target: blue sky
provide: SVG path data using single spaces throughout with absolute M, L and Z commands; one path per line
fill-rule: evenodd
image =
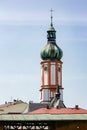
M 63 65 L 63 76 L 64 98 L 64 102 L 67 107 L 74 107 L 77 103 L 80 107 L 87 108 L 87 104 L 85 101 L 87 98 L 87 1 L 85 0 L 0 0 L 0 105 L 6 101 L 11 101 L 14 99 L 20 99 L 27 102 L 31 100 L 35 102 L 39 102 L 39 92 L 41 79 L 40 66 L 41 59 L 40 56 L 40 50 L 47 44 L 46 32 L 49 27 L 50 23 L 50 11 L 51 7 L 54 10 L 53 15 L 53 23 L 55 28 L 57 32 L 56 36 L 57 38 L 56 43 L 62 48 L 63 52 L 63 59 L 62 57 Z

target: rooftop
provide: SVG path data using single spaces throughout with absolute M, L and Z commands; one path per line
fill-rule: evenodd
M 28 106 L 28 104 L 20 100 L 15 100 L 12 102 L 5 102 L 5 104 L 0 105 L 0 114 L 5 113 L 21 113 L 25 112 Z
M 80 108 L 40 108 L 40 109 L 30 112 L 27 113 L 29 114 L 87 114 L 87 110 Z

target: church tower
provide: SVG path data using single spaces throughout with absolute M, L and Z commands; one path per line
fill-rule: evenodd
M 40 96 L 40 102 L 43 103 L 50 103 L 54 97 L 57 90 L 59 89 L 60 93 L 60 98 L 63 102 L 63 95 L 62 80 L 62 67 L 63 61 L 62 63 L 61 59 L 63 55 L 63 53 L 59 46 L 56 43 L 56 31 L 53 26 L 52 17 L 53 19 L 52 14 L 52 9 L 51 11 L 51 22 L 50 27 L 47 32 L 47 42 L 46 46 L 42 49 L 41 54 L 41 60 L 42 58 L 41 65 L 41 81 Z

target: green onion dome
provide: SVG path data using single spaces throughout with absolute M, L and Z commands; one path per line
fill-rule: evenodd
M 41 54 L 41 59 L 44 60 L 55 60 L 60 61 L 63 55 L 63 53 L 59 46 L 56 44 L 56 32 L 54 28 L 52 22 L 51 25 L 48 31 L 47 32 L 47 40 L 48 38 L 47 45 L 42 49 Z

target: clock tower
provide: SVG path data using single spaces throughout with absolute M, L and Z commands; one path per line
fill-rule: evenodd
M 62 67 L 63 61 L 62 63 L 61 59 L 63 55 L 63 53 L 59 46 L 56 43 L 56 31 L 53 26 L 52 19 L 52 13 L 51 15 L 51 22 L 50 27 L 47 32 L 47 42 L 46 46 L 42 49 L 40 56 L 41 54 L 41 60 L 42 58 L 41 65 L 41 81 L 40 96 L 40 102 L 43 103 L 50 103 L 54 97 L 57 90 L 58 88 L 60 92 L 60 98 L 63 102 L 63 95 L 62 80 Z

